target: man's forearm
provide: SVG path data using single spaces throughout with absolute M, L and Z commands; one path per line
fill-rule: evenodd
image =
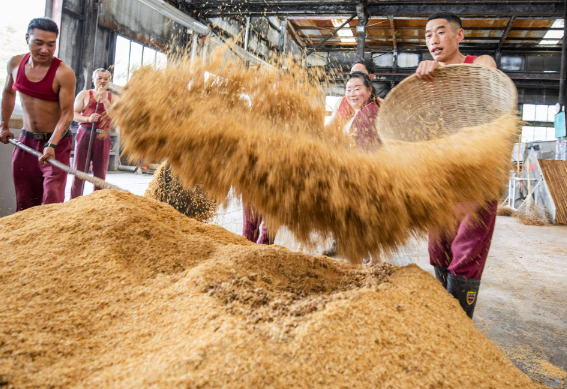
M 84 116 L 79 114 L 80 113 L 74 112 L 74 116 L 73 120 L 80 123 L 88 123 L 89 121 L 89 117 Z
M 9 121 L 13 112 L 15 105 L 15 94 L 7 93 L 9 92 L 4 91 L 2 97 L 2 102 L 0 114 L 0 128 L 9 128 Z
M 50 139 L 50 143 L 57 145 L 58 143 L 69 128 L 73 120 L 73 111 L 69 110 L 71 111 L 66 111 L 62 112 L 62 114 Z

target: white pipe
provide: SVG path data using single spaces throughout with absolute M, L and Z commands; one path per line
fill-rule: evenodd
M 202 35 L 209 35 L 209 28 L 205 25 L 197 20 L 193 18 L 167 3 L 162 0 L 138 0 L 142 3 L 146 5 L 172 20 Z

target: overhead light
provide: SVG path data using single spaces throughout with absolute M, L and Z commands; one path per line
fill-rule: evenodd
M 559 40 L 563 38 L 564 31 L 560 30 L 548 30 L 541 41 L 537 44 L 542 45 L 555 45 L 559 43 Z M 564 28 L 564 19 L 556 19 L 550 28 Z
M 350 28 L 343 28 L 336 32 L 338 33 L 337 34 L 342 43 L 356 43 L 356 40 L 352 31 Z M 344 24 L 347 19 L 332 19 L 332 23 L 334 27 L 339 27 Z

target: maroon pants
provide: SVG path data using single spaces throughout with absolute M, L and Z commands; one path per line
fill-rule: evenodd
M 111 145 L 111 140 L 109 134 L 102 134 L 95 132 L 91 156 L 91 164 L 93 175 L 104 180 L 107 172 Z M 79 127 L 75 140 L 74 165 L 74 169 L 81 171 L 85 171 L 85 167 L 91 132 L 83 129 Z M 71 190 L 71 200 L 83 194 L 83 181 L 75 176 L 73 179 Z M 102 189 L 95 186 L 94 191 Z M 103 138 L 99 135 L 105 135 Z
M 274 238 L 269 235 L 267 230 L 266 223 L 262 224 L 261 233 L 260 235 L 260 226 L 263 220 L 262 216 L 253 208 L 243 204 L 244 215 L 243 230 L 243 236 L 249 240 L 256 243 L 261 244 L 274 244 Z
M 482 207 L 475 201 L 464 203 L 457 203 L 456 210 L 458 220 L 451 230 L 430 230 L 429 244 L 428 248 L 431 265 L 436 266 L 447 267 L 451 274 L 462 277 L 481 279 L 490 247 L 496 219 L 498 201 L 492 201 Z
M 12 164 L 12 173 L 16 193 L 17 207 L 17 212 L 31 207 L 43 204 L 60 203 L 64 202 L 65 196 L 65 189 L 67 178 L 67 173 L 53 166 L 46 166 L 38 161 L 37 157 L 17 147 L 16 147 L 13 153 Z M 61 138 L 55 151 L 56 158 L 59 162 L 69 165 L 72 144 L 71 137 Z M 32 138 L 26 137 L 22 134 L 19 138 L 20 142 L 42 153 L 47 140 L 36 140 Z

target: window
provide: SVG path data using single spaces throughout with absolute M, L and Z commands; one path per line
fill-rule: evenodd
M 167 55 L 149 47 L 144 46 L 121 36 L 117 36 L 115 56 L 114 73 L 113 82 L 118 85 L 125 85 L 130 78 L 133 72 L 141 66 L 146 65 L 154 66 L 158 68 L 164 68 L 167 63 Z
M 514 71 L 518 71 L 523 70 L 524 66 L 524 61 L 523 57 L 517 56 L 502 56 L 501 61 L 501 69 L 503 70 Z
M 393 65 L 393 54 L 391 53 L 385 53 L 383 54 L 378 54 L 373 57 L 373 61 L 377 67 L 392 67 Z
M 555 135 L 555 129 L 552 127 L 543 127 L 524 126 L 522 129 L 522 138 L 521 142 L 526 143 L 530 142 L 543 141 L 552 141 L 556 140 Z
M 402 68 L 410 68 L 417 67 L 419 62 L 419 54 L 411 53 L 400 53 L 398 56 L 398 66 Z
M 522 120 L 527 121 L 548 122 L 553 123 L 555 116 L 555 105 L 542 105 L 524 104 L 522 112 Z

